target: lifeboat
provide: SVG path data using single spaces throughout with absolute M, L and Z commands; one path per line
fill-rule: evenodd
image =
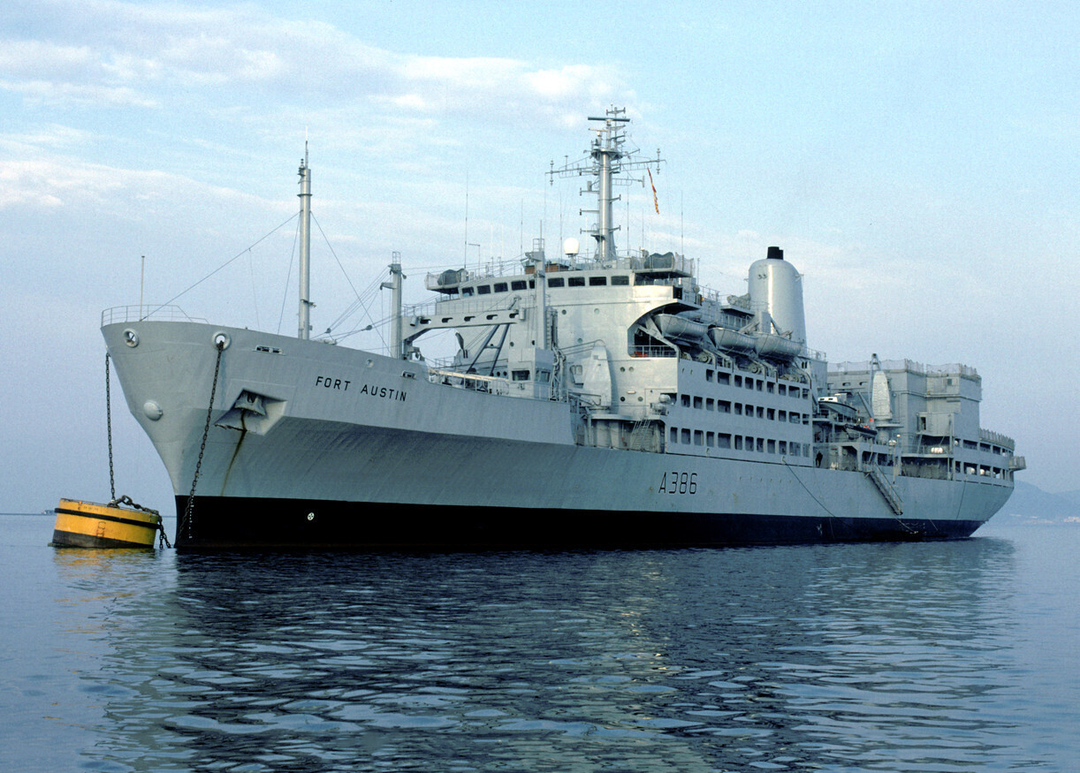
M 754 347 L 759 356 L 776 360 L 790 361 L 799 355 L 803 348 L 802 344 L 785 337 L 772 334 L 758 335 L 754 337 Z
M 699 342 L 705 337 L 708 331 L 707 325 L 682 316 L 669 314 L 656 314 L 655 319 L 662 334 L 668 339 Z
M 709 334 L 714 344 L 719 348 L 731 351 L 747 353 L 755 351 L 755 342 L 754 337 L 731 328 L 719 327 L 710 327 Z

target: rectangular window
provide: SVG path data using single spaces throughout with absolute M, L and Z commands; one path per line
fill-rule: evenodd
M 770 393 L 774 393 L 774 386 L 773 382 L 767 382 L 767 392 Z
M 787 392 L 787 387 L 783 384 L 779 384 L 778 389 L 779 395 L 784 396 L 786 396 Z
M 707 398 L 706 403 L 706 410 L 711 411 L 715 411 L 715 402 L 713 398 Z
M 560 288 L 564 286 L 564 278 L 560 277 L 553 278 L 548 278 L 548 288 Z
M 678 443 L 678 429 L 674 427 L 671 427 L 669 433 L 669 439 L 671 443 Z
M 718 383 L 726 385 L 730 383 L 730 374 L 721 372 L 717 373 L 717 379 Z
M 507 292 L 508 286 L 506 282 L 499 282 L 494 284 L 494 292 L 498 293 L 501 292 Z
M 715 446 L 715 433 L 710 431 L 706 433 L 706 446 L 711 448 Z
M 715 375 L 714 371 L 710 369 L 706 369 L 706 381 L 711 384 L 714 380 L 714 375 Z
M 737 387 L 741 387 L 742 385 L 742 377 L 737 375 L 735 376 L 734 377 L 734 386 Z
M 696 409 L 700 409 L 703 407 L 702 400 L 701 396 L 695 396 L 693 399 L 693 407 Z
M 735 444 L 735 450 L 743 450 L 743 436 L 735 436 L 734 440 Z
M 734 403 L 734 413 L 737 415 L 743 415 L 743 407 L 741 403 Z
M 767 414 L 766 418 L 769 420 L 775 420 L 775 409 L 770 408 L 768 409 L 767 410 Z
M 787 441 L 779 441 L 779 453 L 783 455 L 787 454 Z
M 687 445 L 691 443 L 691 433 L 689 429 L 681 429 L 681 442 Z
M 690 407 L 691 403 L 690 402 L 690 396 L 685 394 L 681 395 L 681 403 L 683 407 Z
M 588 282 L 589 286 L 607 286 L 607 276 L 590 276 Z
M 472 297 L 474 294 L 474 289 L 471 287 L 464 287 L 460 290 L 463 297 Z
M 718 447 L 726 449 L 731 448 L 731 444 L 732 436 L 727 433 L 722 433 L 718 435 Z
M 515 280 L 511 282 L 511 289 L 516 291 L 525 290 L 527 289 L 527 285 L 526 281 L 522 280 Z
M 573 276 L 568 278 L 568 287 L 585 287 L 585 278 L 580 276 Z
M 615 275 L 611 277 L 611 284 L 614 286 L 629 286 L 629 275 Z
M 771 439 L 767 440 L 767 449 L 768 453 L 772 454 L 776 454 L 776 441 Z
M 726 400 L 717 401 L 717 411 L 724 413 L 731 413 L 731 402 Z
M 476 288 L 478 296 L 479 295 L 491 294 L 491 289 L 489 285 L 480 285 Z
M 698 446 L 702 446 L 704 443 L 703 431 L 699 430 L 694 430 L 694 445 Z
M 756 450 L 761 453 L 764 453 L 764 438 L 756 438 Z

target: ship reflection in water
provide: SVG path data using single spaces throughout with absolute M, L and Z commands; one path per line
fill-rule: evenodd
M 107 573 L 115 584 L 108 601 L 88 597 L 84 604 L 108 607 L 92 637 L 103 650 L 80 677 L 105 703 L 86 765 L 118 770 L 671 770 L 911 770 L 1002 769 L 1019 763 L 1015 741 L 1030 732 L 1012 699 L 1027 692 L 1013 670 L 1016 620 L 1002 579 L 1014 574 L 1015 547 L 1003 539 L 976 539 L 963 542 L 840 545 L 627 552 L 402 554 L 162 554 L 140 558 L 142 570 L 115 566 L 117 555 L 98 553 L 99 563 L 57 554 L 55 561 L 71 586 L 90 589 Z

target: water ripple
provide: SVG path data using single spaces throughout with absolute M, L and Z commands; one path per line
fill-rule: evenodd
M 925 771 L 1050 770 L 1071 752 L 1050 728 L 1037 731 L 1019 709 L 1032 709 L 1030 659 L 1018 646 L 1030 638 L 1020 615 L 1031 591 L 1016 578 L 1027 557 L 1006 539 L 982 539 L 956 543 L 637 552 L 507 553 L 432 555 L 175 555 L 130 560 L 104 553 L 54 557 L 65 592 L 57 597 L 65 646 L 85 653 L 76 677 L 99 711 L 82 765 L 89 770 L 534 771 Z M 1057 728 L 1077 719 L 1075 680 L 1038 705 L 1039 721 L 1058 710 Z M 1055 608 L 1036 609 L 1051 621 Z

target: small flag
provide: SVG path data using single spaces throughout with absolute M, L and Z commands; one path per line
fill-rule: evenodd
M 652 191 L 654 199 L 654 208 L 657 214 L 659 214 L 658 202 L 656 189 L 653 180 L 651 173 L 651 169 L 647 167 L 647 170 Z

